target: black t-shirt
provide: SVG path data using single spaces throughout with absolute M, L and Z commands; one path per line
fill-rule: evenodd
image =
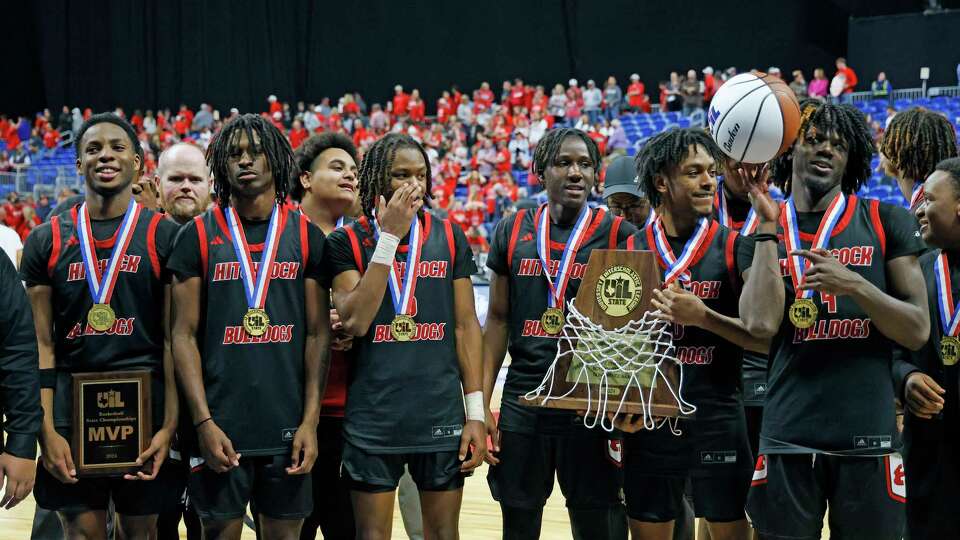
M 508 278 L 510 302 L 508 349 L 511 359 L 503 392 L 499 426 L 501 430 L 525 433 L 550 433 L 554 434 L 593 433 L 583 427 L 583 421 L 572 412 L 526 406 L 519 403 L 519 398 L 539 386 L 557 354 L 558 339 L 545 333 L 540 326 L 541 317 L 547 306 L 548 282 L 543 275 L 542 266 L 536 247 L 536 222 L 545 205 L 535 210 L 525 210 L 500 221 L 494 233 L 486 265 L 493 271 Z M 565 302 L 575 298 L 592 249 L 614 249 L 637 229 L 620 218 L 615 218 L 604 209 L 592 210 L 591 222 L 571 267 Z M 573 228 L 552 224 L 550 230 L 552 277 L 556 273 L 563 250 Z
M 627 435 L 626 441 L 630 455 L 639 455 L 642 459 L 630 460 L 650 474 L 692 473 L 697 476 L 729 475 L 752 467 L 745 426 L 741 389 L 742 348 L 704 329 L 674 324 L 672 330 L 676 356 L 683 363 L 682 397 L 697 407 L 694 419 L 682 419 L 677 423 L 682 435 L 675 435 L 665 428 Z M 683 286 L 699 297 L 707 307 L 720 314 L 735 318 L 739 316 L 738 303 L 742 284 L 735 256 L 743 237 L 713 220 L 703 245 L 695 254 L 689 269 L 691 280 Z M 653 251 L 661 271 L 666 270 L 666 264 L 656 253 L 652 226 L 633 235 L 622 247 L 630 249 Z M 680 255 L 688 239 L 667 236 L 673 254 Z
M 27 287 L 42 285 L 52 287 L 53 334 L 57 375 L 54 405 L 54 418 L 57 428 L 66 432 L 72 421 L 72 373 L 147 369 L 151 371 L 153 382 L 151 390 L 154 426 L 159 427 L 163 420 L 163 371 L 162 367 L 164 336 L 163 316 L 164 288 L 170 279 L 164 270 L 177 228 L 160 214 L 146 209 L 141 210 L 124 256 L 120 261 L 115 289 L 109 303 L 117 318 L 113 326 L 105 332 L 96 331 L 86 323 L 87 314 L 94 303 L 86 279 L 75 225 L 79 206 L 35 228 L 25 243 L 20 273 Z M 123 216 L 107 220 L 90 220 L 100 269 L 105 268 L 112 251 Z
M 343 436 L 350 443 L 372 453 L 398 453 L 448 451 L 458 448 L 464 421 L 464 407 L 455 331 L 454 280 L 469 279 L 476 270 L 473 255 L 462 229 L 427 212 L 423 218 L 423 243 L 415 288 L 415 333 L 409 342 L 397 342 L 393 338 L 389 327 L 396 313 L 389 289 L 385 292 L 379 309 L 366 335 L 354 339 L 352 379 L 348 385 Z M 325 262 L 330 280 L 346 271 L 365 271 L 376 245 L 370 221 L 365 217 L 330 234 Z M 404 275 L 408 250 L 406 237 L 395 256 L 400 276 Z
M 200 352 L 207 402 L 214 420 L 230 439 L 235 450 L 246 455 L 274 455 L 287 452 L 302 418 L 304 393 L 304 355 L 306 324 L 304 283 L 307 278 L 320 282 L 324 242 L 323 232 L 299 212 L 283 208 L 276 256 L 272 266 L 264 309 L 270 320 L 266 333 L 259 337 L 249 336 L 242 327 L 242 318 L 249 308 L 239 266 L 222 208 L 215 207 L 182 227 L 168 265 L 180 281 L 200 276 L 204 281 L 197 341 Z M 269 220 L 255 221 L 240 218 L 255 266 L 262 257 Z
M 786 314 L 796 297 L 787 265 L 785 245 L 780 236 L 779 263 L 786 293 L 783 320 L 771 346 L 769 379 L 760 442 L 760 453 L 832 453 L 846 455 L 884 455 L 893 452 L 897 445 L 891 369 L 893 342 L 875 329 L 864 311 L 848 296 L 835 297 L 817 292 L 812 298 L 818 309 L 818 319 L 813 327 L 801 330 L 794 327 Z M 889 290 L 886 265 L 889 260 L 918 254 L 924 247 L 914 220 L 904 209 L 850 195 L 847 200 L 847 207 L 828 242 L 827 249 L 844 265 L 884 291 Z M 801 246 L 809 249 L 824 212 L 798 213 Z M 738 254 L 745 269 L 753 262 L 753 244 L 747 236 Z M 783 235 L 783 214 L 778 234 Z

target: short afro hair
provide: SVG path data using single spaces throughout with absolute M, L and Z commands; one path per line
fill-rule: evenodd
M 295 151 L 294 156 L 297 167 L 290 179 L 290 187 L 289 191 L 292 198 L 297 201 L 301 201 L 304 194 L 304 189 L 299 179 L 301 173 L 310 172 L 313 162 L 320 154 L 329 149 L 334 148 L 343 150 L 349 154 L 359 168 L 359 161 L 356 147 L 350 137 L 342 133 L 336 132 L 324 132 L 324 133 L 310 137 Z
M 935 172 L 940 171 L 947 173 L 951 178 L 955 191 L 960 193 L 960 158 L 956 157 L 943 160 L 938 163 L 935 168 Z
M 95 125 L 102 123 L 110 123 L 119 127 L 124 130 L 128 137 L 136 154 L 140 157 L 142 169 L 144 165 L 144 151 L 132 126 L 124 119 L 113 113 L 100 113 L 91 116 L 83 122 L 75 135 L 74 140 L 76 155 L 79 158 L 81 151 L 82 140 L 86 132 Z
M 713 159 L 718 170 L 722 169 L 725 164 L 725 156 L 717 145 L 707 132 L 702 129 L 694 128 L 673 128 L 650 138 L 638 153 L 635 159 L 635 164 L 638 178 L 642 188 L 646 191 L 652 207 L 658 207 L 661 200 L 660 193 L 656 190 L 655 179 L 658 174 L 670 174 L 677 169 L 690 153 L 690 146 L 702 146 Z

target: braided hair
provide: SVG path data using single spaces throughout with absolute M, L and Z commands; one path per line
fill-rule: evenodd
M 638 153 L 635 159 L 635 164 L 638 178 L 641 186 L 646 192 L 650 201 L 651 207 L 656 208 L 661 203 L 661 194 L 656 190 L 655 182 L 657 175 L 666 175 L 676 170 L 690 153 L 690 147 L 702 146 L 714 161 L 718 169 L 722 167 L 725 162 L 724 154 L 706 131 L 695 128 L 672 128 L 651 138 Z
M 544 171 L 555 162 L 563 141 L 568 137 L 578 137 L 585 143 L 590 158 L 596 170 L 600 168 L 601 157 L 597 144 L 582 130 L 571 128 L 556 128 L 546 133 L 537 144 L 533 156 L 532 171 L 542 182 Z
M 359 192 L 363 213 L 372 218 L 373 211 L 377 206 L 380 196 L 385 195 L 389 191 L 391 180 L 391 168 L 398 149 L 405 148 L 412 148 L 418 150 L 422 156 L 426 167 L 426 187 L 425 200 L 432 192 L 432 175 L 429 158 L 422 145 L 408 135 L 399 133 L 389 133 L 375 142 L 364 155 L 358 171 L 359 187 Z
M 952 125 L 946 117 L 921 107 L 915 107 L 906 111 L 900 112 L 894 116 L 884 134 L 881 144 L 881 151 L 895 168 L 900 170 L 904 177 L 920 183 L 934 171 L 938 163 L 948 158 L 957 156 L 957 137 Z
M 848 160 L 841 182 L 841 191 L 848 194 L 857 192 L 871 175 L 871 160 L 875 150 L 870 130 L 866 123 L 865 116 L 857 109 L 849 105 L 840 105 L 812 99 L 802 99 L 800 103 L 801 119 L 797 140 L 787 151 L 771 162 L 771 176 L 774 182 L 789 194 L 791 187 L 794 148 L 808 135 L 821 131 L 828 133 L 835 130 L 848 147 Z
M 218 203 L 221 207 L 225 207 L 230 203 L 231 189 L 229 181 L 229 161 L 240 140 L 241 135 L 245 133 L 249 142 L 252 153 L 264 153 L 268 167 L 273 175 L 277 204 L 282 205 L 286 202 L 289 178 L 296 172 L 296 164 L 291 146 L 284 134 L 271 123 L 261 116 L 249 113 L 237 117 L 225 124 L 209 146 L 206 153 L 207 163 L 214 178 L 214 188 Z

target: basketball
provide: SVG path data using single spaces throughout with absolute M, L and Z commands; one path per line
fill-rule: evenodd
M 720 87 L 710 105 L 708 118 L 711 135 L 725 154 L 740 162 L 751 163 L 764 163 L 770 161 L 788 149 L 796 138 L 800 122 L 800 113 L 798 101 L 794 93 L 784 81 L 777 77 L 761 73 L 757 75 L 747 73 L 733 77 Z

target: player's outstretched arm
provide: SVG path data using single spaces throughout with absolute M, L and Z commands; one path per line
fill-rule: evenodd
M 741 319 L 731 317 L 723 315 L 706 306 L 701 299 L 692 293 L 683 290 L 676 286 L 663 290 L 653 290 L 652 305 L 661 312 L 660 318 L 677 324 L 700 327 L 740 347 L 756 352 L 765 354 L 769 352 L 770 338 L 759 338 L 749 333 Z
M 744 286 L 739 299 L 739 311 L 741 319 L 747 332 L 759 339 L 770 339 L 776 334 L 782 321 L 785 298 L 785 291 L 779 268 L 777 241 L 759 241 L 755 243 L 752 261 L 748 270 L 743 273 Z M 759 220 L 757 234 L 776 234 L 780 211 L 779 207 L 769 194 L 769 170 L 767 166 L 759 167 L 754 165 L 742 164 L 743 176 L 749 190 L 749 197 Z
M 41 388 L 41 402 L 44 413 L 40 436 L 42 458 L 41 462 L 48 472 L 61 482 L 70 484 L 78 482 L 76 470 L 68 441 L 56 432 L 54 420 L 54 388 Z M 37 337 L 39 364 L 40 370 L 53 370 L 55 366 L 55 351 L 53 337 L 52 287 L 46 285 L 36 285 L 28 288 L 27 293 L 32 308 Z
M 396 190 L 388 203 L 381 195 L 377 211 L 381 230 L 381 234 L 368 268 L 362 275 L 357 271 L 347 271 L 339 273 L 333 280 L 334 301 L 346 331 L 353 336 L 365 336 L 381 305 L 386 288 L 388 273 L 392 268 L 396 251 L 400 241 L 407 233 L 415 216 L 423 203 L 423 195 L 419 186 L 415 183 L 411 182 Z
M 493 453 L 499 451 L 499 433 L 496 422 L 490 411 L 490 401 L 497 376 L 502 366 L 506 353 L 508 341 L 509 296 L 509 277 L 494 273 L 490 285 L 488 310 L 483 333 L 483 389 L 486 408 L 486 428 L 491 438 L 492 446 L 487 458 L 488 463 L 496 465 L 499 461 Z
M 304 359 L 304 407 L 301 423 L 295 434 L 291 454 L 291 466 L 285 470 L 289 475 L 306 474 L 311 471 L 318 454 L 316 428 L 319 418 L 321 397 L 324 393 L 329 367 L 330 324 L 329 319 L 330 308 L 329 301 L 329 291 L 312 278 L 306 278 L 305 283 L 305 303 L 306 329 Z
M 470 459 L 462 464 L 461 470 L 468 471 L 477 467 L 484 461 L 487 452 L 486 443 L 486 431 L 484 426 L 486 409 L 482 391 L 483 381 L 482 334 L 475 310 L 473 284 L 469 277 L 454 279 L 454 301 L 457 353 L 466 408 L 466 420 L 461 438 L 460 460 L 465 461 L 468 448 L 473 446 L 473 453 Z
M 198 277 L 190 277 L 183 281 L 174 275 L 172 290 L 173 322 L 171 335 L 176 374 L 200 442 L 201 451 L 208 467 L 217 472 L 224 472 L 239 465 L 240 454 L 235 452 L 229 439 L 212 418 L 205 395 L 202 375 L 201 360 L 196 338 L 196 334 L 199 328 L 200 308 L 200 299 L 202 295 L 202 279 Z

